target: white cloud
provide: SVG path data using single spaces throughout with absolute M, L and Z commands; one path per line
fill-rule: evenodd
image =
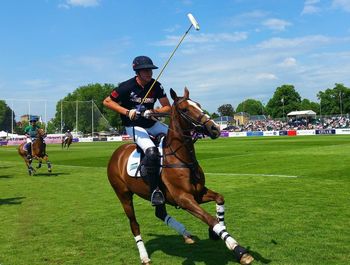
M 280 65 L 283 67 L 292 67 L 297 65 L 297 62 L 295 58 L 291 57 L 287 57 L 287 59 L 286 57 Z
M 186 40 L 187 43 L 208 43 L 229 42 L 236 42 L 245 40 L 248 36 L 248 34 L 244 32 L 237 32 L 233 33 L 229 33 L 209 34 L 199 34 L 188 36 Z M 166 39 L 162 41 L 155 43 L 155 45 L 162 46 L 172 46 L 177 45 L 179 41 L 181 38 L 181 36 L 176 36 L 172 35 L 170 36 L 166 36 Z
M 268 19 L 263 22 L 263 25 L 268 28 L 272 30 L 280 31 L 284 31 L 288 25 L 289 26 L 292 25 L 291 23 L 284 20 L 272 18 L 270 19 Z
M 267 17 L 268 15 L 268 13 L 264 11 L 258 10 L 253 10 L 255 11 L 240 14 L 230 19 L 229 20 L 227 23 L 228 24 L 235 27 L 248 25 L 255 24 L 262 19 Z
M 350 1 L 348 0 L 333 0 L 332 5 L 335 8 L 343 9 L 344 11 L 349 12 L 350 12 Z
M 100 0 L 64 0 L 66 1 L 58 6 L 62 8 L 67 8 L 67 9 L 71 7 L 94 7 L 99 5 L 100 4 Z
M 306 48 L 315 47 L 319 46 L 323 44 L 327 44 L 331 42 L 331 38 L 321 35 L 311 35 L 313 36 L 309 36 L 291 39 L 283 38 L 273 38 L 266 41 L 264 41 L 257 46 L 258 48 L 267 49 L 276 49 L 280 48 L 284 49 L 289 48 Z
M 27 80 L 23 81 L 23 83 L 25 86 L 29 86 L 33 88 L 41 88 L 50 86 L 51 82 L 47 79 L 33 79 L 31 80 Z
M 256 78 L 260 80 L 276 80 L 278 79 L 276 75 L 271 73 L 261 73 L 257 74 Z
M 304 7 L 301 14 L 303 15 L 306 14 L 310 14 L 319 13 L 321 10 L 321 8 L 316 5 L 321 1 L 317 0 L 306 0 L 304 4 Z

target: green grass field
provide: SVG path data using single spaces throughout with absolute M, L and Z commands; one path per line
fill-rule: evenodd
M 223 138 L 215 140 L 201 140 L 196 143 L 197 157 L 206 174 L 208 187 L 224 195 L 226 211 L 225 218 L 228 231 L 244 246 L 248 247 L 255 258 L 254 264 L 279 264 L 283 265 L 320 264 L 350 264 L 350 136 L 334 136 Z M 79 265 L 140 264 L 139 255 L 124 212 L 106 177 L 106 166 L 110 156 L 119 143 L 99 143 L 74 143 L 69 151 L 61 150 L 60 145 L 49 145 L 47 150 L 53 165 L 53 173 L 49 175 L 45 164 L 34 176 L 28 176 L 24 163 L 18 155 L 15 147 L 0 147 L 0 265 L 17 265 L 72 264 Z M 216 265 L 237 264 L 223 242 L 208 240 L 207 226 L 183 210 L 168 207 L 168 212 L 187 227 L 196 237 L 196 245 L 185 245 L 181 237 L 157 219 L 149 202 L 136 197 L 134 203 L 143 238 L 153 264 L 174 264 L 191 265 L 195 264 Z M 210 203 L 202 206 L 214 215 L 215 203 Z

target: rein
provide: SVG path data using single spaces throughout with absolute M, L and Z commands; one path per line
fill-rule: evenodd
M 167 142 L 166 147 L 170 148 L 170 153 L 164 154 L 164 158 L 167 156 L 174 156 L 181 162 L 174 164 L 165 164 L 161 167 L 166 168 L 189 168 L 198 179 L 200 177 L 196 173 L 198 169 L 199 164 L 196 158 L 193 145 L 198 139 L 199 132 L 204 134 L 205 128 L 206 123 L 210 121 L 210 118 L 207 118 L 206 113 L 202 112 L 197 116 L 199 117 L 194 118 L 187 114 L 186 111 L 178 109 L 178 105 L 184 101 L 188 99 L 183 98 L 174 105 L 176 111 L 182 119 L 190 125 L 190 129 L 183 129 L 180 125 L 179 120 L 173 123 L 176 128 L 170 128 L 168 129 L 179 134 L 181 144 L 175 149 L 171 146 L 171 141 Z M 190 155 L 190 160 L 193 162 L 186 162 L 177 154 L 179 150 L 184 147 L 185 147 Z M 204 116 L 206 119 L 203 123 L 202 121 Z

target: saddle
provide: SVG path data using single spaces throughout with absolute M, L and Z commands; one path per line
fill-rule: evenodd
M 138 146 L 136 146 L 136 148 L 130 155 L 128 159 L 127 166 L 127 172 L 129 176 L 136 178 L 140 178 L 142 177 L 140 171 L 140 164 L 144 156 L 144 153 L 142 149 Z M 155 144 L 157 147 L 159 151 L 160 156 L 161 156 L 160 162 L 161 166 L 163 162 L 163 147 L 166 141 L 165 140 L 165 135 L 161 135 L 157 137 L 151 137 L 151 139 Z M 162 168 L 163 167 L 160 167 L 160 173 Z

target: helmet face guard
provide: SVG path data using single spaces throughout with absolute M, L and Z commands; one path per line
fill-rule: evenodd
M 152 60 L 149 57 L 145 56 L 137 56 L 133 61 L 133 65 L 132 63 L 133 69 L 133 70 L 137 72 L 138 71 L 144 69 L 158 69 L 158 67 L 154 65 Z

